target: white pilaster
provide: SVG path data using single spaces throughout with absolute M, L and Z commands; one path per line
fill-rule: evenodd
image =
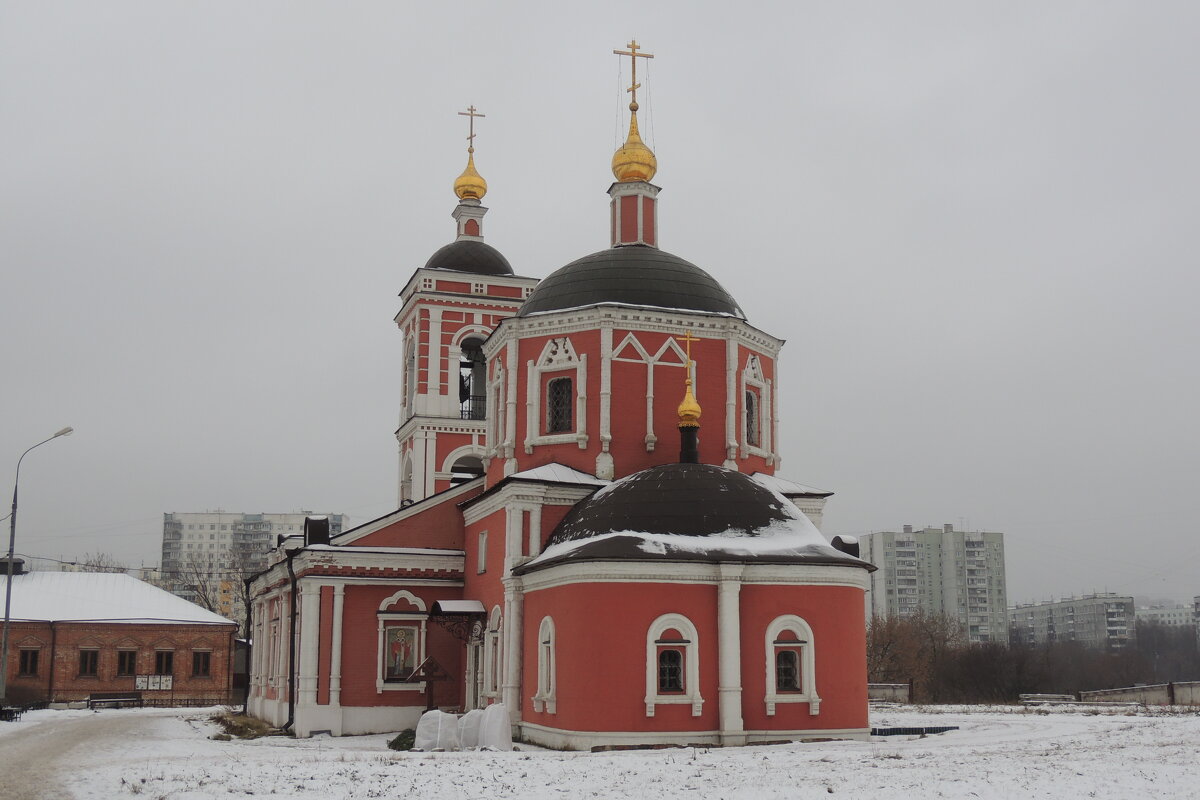
M 726 459 L 723 463 L 724 468 L 738 470 L 736 458 L 738 442 L 737 409 L 737 380 L 738 348 L 737 341 L 730 335 L 727 339 L 726 368 Z
M 522 649 L 523 631 L 523 593 L 521 579 L 516 577 L 508 577 L 504 579 L 505 591 L 505 604 L 503 629 L 504 641 L 504 666 L 501 695 L 502 701 L 508 710 L 514 733 L 518 732 L 522 713 L 521 676 L 523 653 Z
M 340 583 L 334 586 L 332 617 L 331 659 L 330 670 L 330 705 L 334 707 L 340 707 L 341 677 L 342 652 L 343 607 L 344 603 L 344 585 Z
M 300 635 L 297 647 L 299 668 L 297 705 L 316 705 L 319 644 L 320 601 L 320 585 L 309 582 L 300 585 Z
M 746 741 L 742 713 L 741 653 L 740 642 L 740 599 L 741 577 L 744 567 L 736 564 L 722 564 L 718 566 L 720 579 L 718 587 L 718 639 L 719 665 L 718 682 L 721 745 L 743 745 Z

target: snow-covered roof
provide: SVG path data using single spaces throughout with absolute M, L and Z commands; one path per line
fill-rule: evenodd
M 343 545 L 313 544 L 304 548 L 308 552 L 329 552 L 359 554 L 364 553 L 392 554 L 401 555 L 436 555 L 461 556 L 465 553 L 462 549 L 434 548 L 395 547 L 387 546 L 359 546 L 351 544 Z
M 833 494 L 831 492 L 804 485 L 778 476 L 759 472 L 755 472 L 751 476 L 754 480 L 772 491 L 785 495 L 810 495 L 827 496 Z
M 90 621 L 114 623 L 217 624 L 236 624 L 229 620 L 155 586 L 122 573 L 50 572 L 33 572 L 13 576 L 11 619 L 18 621 Z M 0 592 L 5 590 L 7 575 L 0 575 Z
M 434 605 L 435 611 L 450 615 L 467 614 L 486 614 L 486 610 L 481 601 L 477 600 L 439 600 Z
M 515 473 L 509 477 L 516 479 L 535 480 L 563 483 L 571 483 L 588 485 L 603 486 L 611 482 L 587 473 L 582 472 L 558 463 L 551 463 L 541 466 Z

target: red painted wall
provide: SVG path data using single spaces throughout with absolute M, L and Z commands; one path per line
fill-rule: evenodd
M 462 549 L 464 545 L 462 515 L 456 505 L 478 495 L 483 490 L 480 486 L 450 500 L 439 501 L 433 497 L 422 502 L 425 508 L 418 512 L 359 539 L 349 546 L 375 546 Z
M 403 587 L 395 585 L 347 585 L 344 596 L 341 665 L 342 683 L 341 702 L 342 706 L 425 706 L 425 694 L 415 691 L 375 691 L 378 672 L 378 613 L 380 604 L 402 587 L 422 599 L 428 609 L 438 600 L 460 599 L 461 591 L 455 587 Z M 458 676 L 464 668 L 463 647 L 448 631 L 433 623 L 427 625 L 427 651 L 450 675 Z M 437 705 L 462 705 L 462 680 L 438 681 L 434 689 Z M 409 607 L 401 601 L 397 610 L 405 610 Z
M 712 585 L 592 583 L 528 592 L 524 604 L 525 642 L 522 701 L 522 718 L 534 723 L 571 730 L 614 731 L 698 731 L 718 728 L 716 590 Z M 682 613 L 696 625 L 699 637 L 700 681 L 704 703 L 701 717 L 692 717 L 690 705 L 658 705 L 652 718 L 645 715 L 646 634 L 651 622 L 665 613 Z M 531 697 L 537 684 L 537 633 L 543 616 L 552 616 L 556 627 L 557 674 L 557 714 L 533 712 Z
M 747 584 L 741 590 L 743 716 L 746 729 L 839 729 L 868 727 L 866 645 L 863 590 L 847 587 L 813 586 L 790 586 Z M 763 700 L 766 688 L 765 631 L 771 621 L 784 614 L 793 614 L 805 620 L 812 629 L 816 655 L 816 688 L 822 700 L 818 716 L 809 716 L 807 703 L 777 703 L 775 716 L 768 718 Z

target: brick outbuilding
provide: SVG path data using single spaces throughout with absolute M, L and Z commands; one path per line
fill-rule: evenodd
M 217 704 L 229 702 L 232 685 L 231 660 L 235 623 L 129 575 L 112 573 L 20 572 L 13 575 L 12 602 L 6 698 L 10 703 L 79 701 L 100 693 L 140 692 L 145 702 L 169 704 Z M 0 573 L 0 593 L 8 577 Z

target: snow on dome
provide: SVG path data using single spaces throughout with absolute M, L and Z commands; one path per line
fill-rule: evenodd
M 115 623 L 236 624 L 229 620 L 150 584 L 122 573 L 54 572 L 34 572 L 13 576 L 11 619 L 19 621 L 93 621 Z M 0 576 L 0 591 L 4 587 L 8 576 Z
M 762 485 L 785 496 L 792 495 L 811 495 L 828 497 L 832 492 L 804 485 L 778 476 L 759 472 L 755 472 L 750 477 Z
M 644 470 L 611 483 L 572 508 L 552 533 L 543 552 L 516 570 L 521 573 L 568 561 L 614 560 L 757 561 L 776 563 L 822 563 L 873 569 L 869 564 L 833 548 L 804 514 L 782 494 L 744 474 L 716 466 L 700 464 L 668 464 Z

